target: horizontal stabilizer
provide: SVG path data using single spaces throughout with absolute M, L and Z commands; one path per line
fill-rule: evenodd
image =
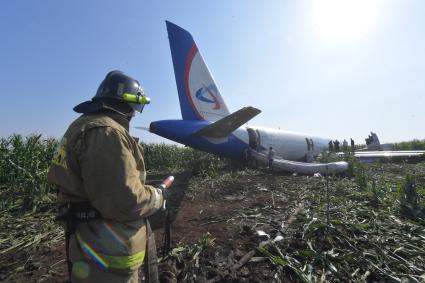
M 249 107 L 245 107 L 217 121 L 203 128 L 194 134 L 205 138 L 211 138 L 216 139 L 225 138 L 238 128 L 260 113 L 262 111 L 258 109 L 250 106 Z

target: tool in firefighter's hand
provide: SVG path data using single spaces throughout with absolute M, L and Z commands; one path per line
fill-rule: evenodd
M 166 206 L 166 202 L 168 198 L 170 193 L 168 189 L 172 184 L 174 181 L 174 176 L 170 176 L 163 180 L 159 187 L 161 189 L 164 200 L 162 209 L 165 210 Z
M 163 251 L 165 256 L 170 252 L 171 246 L 171 224 L 170 211 L 166 205 L 166 202 L 169 197 L 170 192 L 168 189 L 172 184 L 174 181 L 174 176 L 170 176 L 163 180 L 163 181 L 160 186 L 159 186 L 163 194 L 163 198 L 164 198 L 162 210 L 165 211 L 165 215 L 164 236 L 164 246 Z

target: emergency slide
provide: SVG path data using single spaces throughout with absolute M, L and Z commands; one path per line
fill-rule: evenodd
M 340 173 L 344 172 L 349 168 L 349 164 L 343 161 L 339 162 L 325 163 L 310 163 L 291 161 L 283 159 L 274 158 L 273 165 L 273 171 L 283 171 L 295 173 L 308 175 L 312 175 L 316 173 L 325 174 L 329 174 Z M 268 165 L 268 159 L 267 155 L 251 149 L 251 155 L 254 160 L 263 165 Z

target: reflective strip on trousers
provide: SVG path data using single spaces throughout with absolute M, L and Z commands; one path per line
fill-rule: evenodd
M 133 269 L 139 267 L 143 263 L 145 256 L 145 250 L 132 255 L 124 256 L 115 256 L 107 255 L 95 252 L 81 237 L 78 232 L 76 234 L 77 240 L 85 253 L 87 255 L 93 260 L 99 264 L 106 269 L 110 268 L 121 269 Z

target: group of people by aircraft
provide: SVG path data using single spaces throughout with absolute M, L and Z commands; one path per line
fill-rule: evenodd
M 263 153 L 265 153 L 267 157 L 268 163 L 267 169 L 271 171 L 273 171 L 273 164 L 275 157 L 276 153 L 272 146 L 270 146 L 268 150 Z M 247 166 L 256 167 L 256 162 L 254 162 L 252 151 L 253 150 L 251 147 L 247 147 L 245 151 L 245 163 Z
M 340 144 L 341 144 L 337 139 L 333 141 L 331 139 L 328 144 L 328 148 L 329 152 L 339 152 L 341 151 Z M 351 137 L 350 140 L 350 149 L 346 139 L 343 140 L 342 145 L 342 151 L 344 151 L 344 152 L 349 150 L 352 152 L 356 151 L 355 150 L 355 143 L 353 139 Z

